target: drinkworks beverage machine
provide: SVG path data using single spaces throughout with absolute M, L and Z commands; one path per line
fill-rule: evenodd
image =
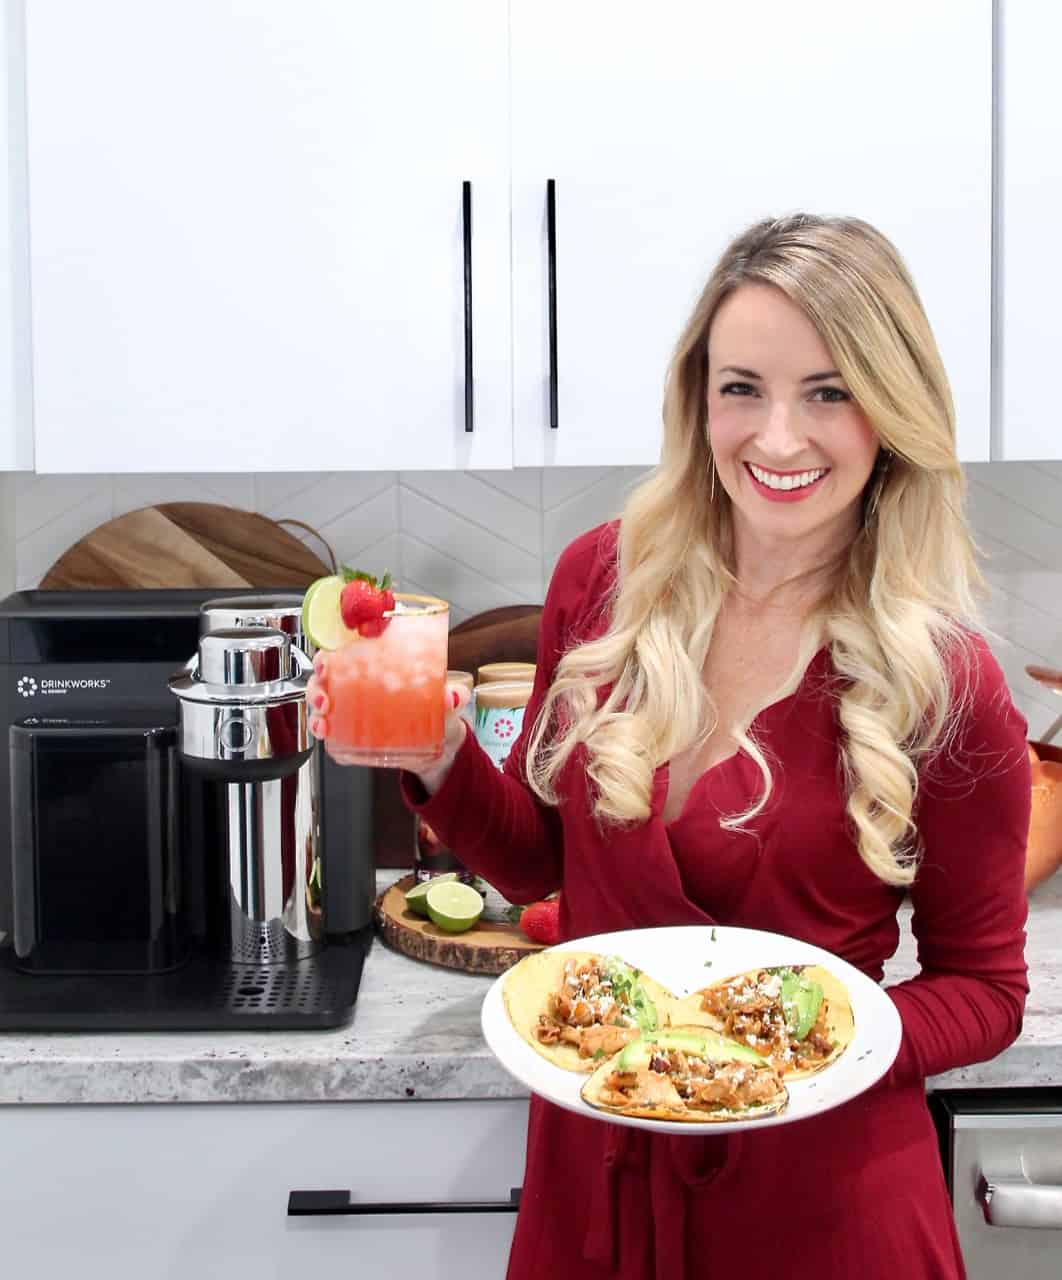
M 7 757 L 0 785 L 0 1029 L 322 1027 L 344 1023 L 354 1004 L 371 929 L 373 879 L 370 771 L 336 765 L 308 734 L 305 689 L 313 657 L 301 630 L 299 594 L 224 596 L 200 590 L 24 592 L 0 601 L 0 728 Z

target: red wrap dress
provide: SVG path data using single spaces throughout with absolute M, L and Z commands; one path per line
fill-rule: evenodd
M 735 1136 L 668 1137 L 585 1119 L 533 1097 L 523 1193 L 508 1273 L 509 1280 L 825 1280 L 950 1280 L 964 1273 L 925 1096 L 925 1077 L 994 1056 L 1014 1040 L 1020 1029 L 1026 991 L 1023 868 L 1030 799 L 1025 727 L 988 648 L 978 639 L 972 694 L 958 741 L 921 778 L 916 817 L 925 853 L 911 896 L 921 973 L 887 991 L 903 1020 L 902 1046 L 895 1064 L 878 1087 L 821 1117 Z M 524 740 L 518 741 L 501 774 L 469 734 L 441 788 L 429 799 L 415 776 L 402 775 L 403 795 L 465 862 L 514 901 L 527 902 L 562 888 L 561 928 L 564 938 L 649 926 L 716 923 L 783 932 L 835 952 L 877 981 L 897 945 L 900 892 L 881 883 L 861 861 L 846 817 L 838 764 L 837 678 L 825 648 L 813 659 L 797 691 L 759 714 L 753 729 L 773 762 L 774 792 L 747 835 L 721 830 L 718 815 L 742 812 L 761 789 L 758 771 L 744 754 L 722 761 L 696 780 L 677 819 L 662 820 L 669 769 L 656 771 L 650 819 L 630 830 L 601 827 L 593 820 L 581 747 L 561 773 L 558 808 L 543 807 L 524 782 Z M 551 583 L 542 619 L 536 682 L 524 723 L 530 727 L 561 654 L 579 640 L 600 634 L 615 568 L 616 524 L 580 536 L 562 555 Z

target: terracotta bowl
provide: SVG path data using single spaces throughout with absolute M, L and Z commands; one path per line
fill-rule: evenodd
M 1029 756 L 1032 769 L 1032 804 L 1029 836 L 1027 846 L 1025 883 L 1028 892 L 1054 874 L 1062 863 L 1062 748 L 1042 743 L 1029 743 Z

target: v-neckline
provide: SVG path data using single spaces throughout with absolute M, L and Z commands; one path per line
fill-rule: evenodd
M 690 811 L 691 802 L 707 780 L 728 767 L 743 754 L 740 748 L 711 765 L 695 777 L 678 814 L 664 823 L 666 831 L 682 822 Z M 760 709 L 748 724 L 750 730 L 765 717 L 791 702 L 801 695 L 813 670 L 825 654 L 829 653 L 828 642 L 815 651 L 809 660 L 800 679 L 791 691 Z M 659 766 L 657 785 L 662 788 L 663 800 L 660 813 L 666 805 L 670 786 L 670 760 Z

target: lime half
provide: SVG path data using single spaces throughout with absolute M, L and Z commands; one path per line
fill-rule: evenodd
M 441 882 L 451 882 L 457 879 L 457 872 L 448 872 L 434 877 L 416 885 L 405 894 L 405 904 L 416 914 L 427 917 L 428 913 L 426 901 L 426 896 L 430 888 Z
M 333 650 L 339 647 L 341 643 L 350 633 L 343 623 L 340 610 L 340 597 L 345 584 L 344 579 L 339 575 L 320 578 L 309 585 L 304 596 L 302 611 L 303 630 L 313 645 L 320 649 Z
M 476 889 L 459 881 L 435 882 L 431 883 L 425 898 L 429 918 L 441 929 L 451 933 L 460 933 L 472 928 L 478 922 L 483 911 L 483 898 Z

